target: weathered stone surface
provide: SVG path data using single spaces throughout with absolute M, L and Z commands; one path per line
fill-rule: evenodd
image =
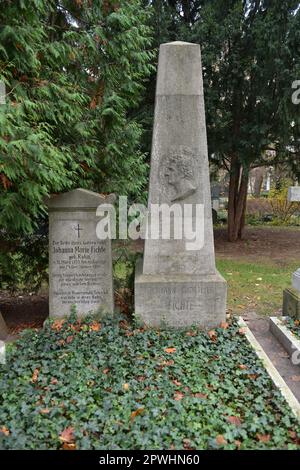
M 300 268 L 295 272 L 293 273 L 293 277 L 292 284 L 293 288 L 297 290 L 300 294 Z
M 284 290 L 283 295 L 283 314 L 284 316 L 288 316 L 295 319 L 300 319 L 300 294 L 297 290 L 292 288 L 289 288 Z
M 289 189 L 288 200 L 291 202 L 300 202 L 300 186 L 296 186 L 294 187 L 290 187 Z M 292 287 L 298 291 L 298 292 L 300 296 L 300 268 L 295 272 L 293 273 L 292 280 Z
M 98 240 L 96 233 L 96 226 L 100 219 L 96 215 L 96 208 L 101 204 L 107 203 L 107 199 L 95 193 L 82 189 L 76 189 L 67 193 L 52 197 L 48 202 L 49 212 L 49 315 L 53 317 L 60 317 L 69 315 L 71 306 L 76 305 L 78 315 L 83 316 L 91 312 L 113 312 L 113 295 L 112 272 L 111 243 L 110 239 Z
M 175 42 L 161 45 L 159 58 L 151 162 L 149 197 L 148 204 L 151 217 L 151 204 L 166 204 L 169 208 L 174 204 L 180 204 L 183 209 L 185 204 L 200 205 L 204 206 L 204 246 L 196 250 L 187 250 L 187 238 L 177 239 L 162 239 L 161 230 L 158 239 L 146 239 L 142 267 L 137 267 L 135 285 L 135 314 L 150 325 L 157 325 L 162 322 L 168 325 L 181 326 L 195 324 L 205 327 L 215 326 L 225 318 L 226 290 L 226 282 L 216 270 L 215 263 L 208 159 L 201 63 L 200 46 L 196 44 Z M 193 211 L 192 220 L 194 225 L 197 212 Z M 151 233 L 151 221 L 148 227 L 148 234 Z
M 289 190 L 288 198 L 290 202 L 300 202 L 300 186 L 293 186 L 295 187 L 290 187 Z
M 5 340 L 7 338 L 8 334 L 8 330 L 5 322 L 0 312 L 0 340 Z
M 175 274 L 168 276 L 159 274 L 157 275 L 144 275 L 142 272 L 142 263 L 138 262 L 136 267 L 135 290 L 135 310 L 137 317 L 147 324 L 155 327 L 162 325 L 178 328 L 190 325 L 198 325 L 207 328 L 212 328 L 217 326 L 225 319 L 226 301 L 226 285 L 223 278 L 217 271 L 213 274 L 205 276 L 184 274 Z

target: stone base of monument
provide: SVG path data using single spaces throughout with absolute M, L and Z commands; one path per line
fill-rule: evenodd
M 295 318 L 299 318 L 300 320 L 300 292 L 297 290 L 293 288 L 289 288 L 284 290 L 283 295 L 283 314 L 284 316 L 288 316 L 295 319 Z
M 136 266 L 135 283 L 135 314 L 137 319 L 149 326 L 156 327 L 163 326 L 181 328 L 194 325 L 206 329 L 217 327 L 226 317 L 226 302 L 227 286 L 226 282 L 218 272 L 212 275 L 202 276 L 183 274 L 168 274 L 168 276 L 160 274 L 151 275 L 142 273 L 142 260 L 139 260 Z

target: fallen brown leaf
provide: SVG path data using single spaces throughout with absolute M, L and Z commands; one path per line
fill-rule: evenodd
M 179 380 L 174 379 L 172 382 L 177 386 L 181 386 L 182 385 L 181 382 L 177 381 Z
M 217 334 L 215 330 L 210 330 L 208 333 L 209 338 L 214 342 L 218 341 L 217 340 Z
M 200 393 L 202 392 L 198 392 L 192 395 L 196 398 L 198 398 L 207 399 L 208 395 L 206 394 Z
M 101 324 L 98 322 L 93 322 L 90 326 L 90 331 L 100 331 L 101 327 Z
M 185 438 L 183 440 L 183 446 L 185 450 L 192 450 L 191 443 L 189 439 Z
M 145 409 L 146 408 L 142 407 L 140 408 L 139 408 L 131 413 L 130 418 L 131 421 L 133 421 L 136 417 L 137 416 L 141 414 Z
M 64 442 L 62 447 L 64 451 L 65 450 L 76 450 L 76 445 L 77 444 L 73 443 Z
M 63 325 L 65 322 L 65 320 L 63 319 L 59 320 L 59 319 L 53 322 L 52 326 L 51 326 L 53 330 L 58 331 L 60 331 L 61 330 Z
M 126 320 L 121 320 L 119 323 L 120 328 L 124 329 L 128 329 L 129 327 L 129 326 Z
M 256 380 L 258 376 L 258 374 L 248 374 L 247 377 L 252 380 Z
M 169 366 L 174 365 L 174 360 L 170 359 L 172 360 L 164 361 L 162 362 L 160 366 L 161 369 L 163 366 Z
M 32 383 L 36 383 L 38 379 L 39 371 L 39 369 L 35 369 L 32 376 L 31 381 Z
M 65 428 L 60 435 L 59 438 L 60 441 L 66 443 L 73 443 L 75 440 L 74 432 L 74 428 L 72 426 L 68 426 L 70 427 Z
M 145 376 L 138 376 L 137 379 L 139 382 L 143 382 L 146 378 Z
M 298 434 L 294 431 L 290 430 L 289 433 L 290 436 L 292 440 L 296 445 L 300 445 L 300 436 L 298 436 Z
M 221 446 L 222 445 L 226 445 L 227 443 L 227 442 L 223 435 L 218 435 L 215 440 L 216 440 L 216 443 Z
M 257 433 L 256 436 L 259 442 L 261 442 L 266 443 L 270 441 L 271 437 L 269 434 L 263 434 Z
M 236 426 L 240 426 L 242 423 L 240 418 L 236 416 L 229 416 L 226 418 L 229 423 L 234 425 Z
M 175 352 L 176 352 L 176 348 L 174 347 L 168 347 L 170 348 L 165 348 L 165 352 L 169 353 L 167 354 L 171 354 Z
M 9 436 L 10 432 L 6 426 L 2 426 L 1 428 L 0 426 L 0 433 L 2 433 L 6 436 Z
M 222 321 L 220 325 L 220 328 L 225 329 L 225 330 L 229 328 L 229 323 L 227 322 Z
M 197 332 L 193 331 L 188 331 L 187 333 L 186 331 L 186 336 L 188 336 L 192 337 L 197 335 Z
M 174 395 L 174 400 L 179 401 L 183 399 L 184 398 L 184 394 L 182 392 L 178 391 L 176 391 Z

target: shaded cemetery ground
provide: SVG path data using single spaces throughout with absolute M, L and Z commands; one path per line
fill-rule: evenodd
M 219 229 L 215 230 L 215 247 L 218 258 L 224 258 L 228 259 L 237 258 L 244 258 L 253 263 L 260 263 L 264 260 L 269 260 L 280 266 L 284 266 L 287 263 L 300 260 L 300 228 L 288 227 L 273 227 L 250 227 L 246 229 L 244 240 L 240 240 L 234 243 L 227 242 L 227 234 L 225 229 Z
M 236 243 L 227 242 L 225 229 L 215 228 L 215 246 L 217 259 L 223 268 L 225 277 L 227 264 L 230 265 L 231 260 L 237 263 L 244 263 L 245 277 L 247 277 L 247 263 L 262 266 L 270 263 L 276 266 L 280 271 L 285 269 L 288 278 L 291 272 L 289 266 L 294 263 L 299 263 L 300 255 L 300 229 L 276 227 L 252 227 L 247 229 L 245 239 Z M 27 327 L 40 328 L 48 315 L 48 297 L 45 291 L 41 294 L 11 293 L 7 291 L 0 291 L 0 309 L 11 333 L 15 333 Z M 254 299 L 251 305 L 246 303 L 242 291 L 240 299 L 235 291 L 231 304 L 236 306 L 236 312 L 240 314 L 247 311 L 257 309 L 259 301 Z M 141 240 L 124 245 L 135 253 L 143 253 L 143 242 Z M 274 305 L 277 305 L 277 312 L 269 311 L 268 315 L 279 313 L 282 291 L 280 283 L 274 287 L 278 292 Z M 120 304 L 120 292 L 115 292 L 115 303 Z M 231 278 L 227 276 L 229 284 L 229 295 L 233 288 Z M 251 282 L 244 288 L 249 290 L 248 294 L 251 296 Z M 116 242 L 115 247 L 120 246 L 120 242 Z

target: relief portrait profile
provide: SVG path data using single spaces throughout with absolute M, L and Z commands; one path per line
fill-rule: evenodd
M 197 186 L 195 170 L 195 160 L 196 156 L 189 150 L 186 148 L 179 148 L 171 151 L 167 154 L 164 155 L 162 168 L 164 184 L 170 188 L 169 195 L 171 202 L 180 201 L 185 199 L 195 193 L 197 189 Z

